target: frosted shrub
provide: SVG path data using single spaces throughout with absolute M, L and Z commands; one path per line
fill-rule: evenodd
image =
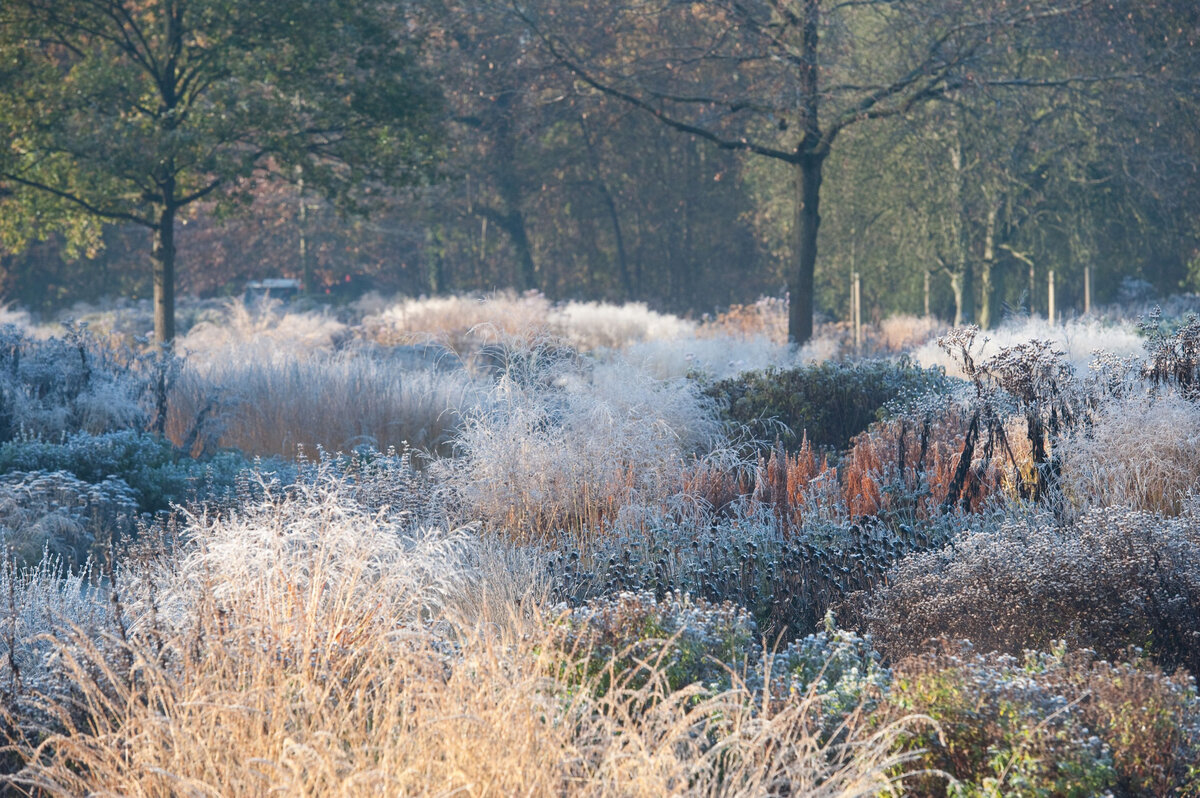
M 684 596 L 667 595 L 660 601 L 651 593 L 620 593 L 603 597 L 574 608 L 558 607 L 556 611 L 563 613 L 564 632 L 560 644 L 565 650 L 585 654 L 589 675 L 599 675 L 601 690 L 615 682 L 643 683 L 652 676 L 665 675 L 670 689 L 675 690 L 696 683 L 709 690 L 728 689 L 732 673 L 741 670 L 746 658 L 753 666 L 762 656 L 755 656 L 757 629 L 749 615 L 731 603 L 714 604 Z
M 779 695 L 808 694 L 817 698 L 826 717 L 826 728 L 831 729 L 857 708 L 873 705 L 888 690 L 891 672 L 882 666 L 879 654 L 873 649 L 870 639 L 850 631 L 836 628 L 831 612 L 825 618 L 825 628 L 813 634 L 794 640 L 774 654 L 769 663 L 771 671 L 763 673 L 763 678 L 772 680 L 772 693 Z
M 887 687 L 888 673 L 867 640 L 849 631 L 837 630 L 829 616 L 826 628 L 774 650 L 766 649 L 754 619 L 743 609 L 729 602 L 714 603 L 684 595 L 668 594 L 658 599 L 652 592 L 618 592 L 572 608 L 560 606 L 564 631 L 558 645 L 573 653 L 585 655 L 585 672 L 598 677 L 602 691 L 615 683 L 643 683 L 652 677 L 664 677 L 673 691 L 694 685 L 709 693 L 729 689 L 738 681 L 756 693 L 765 691 L 776 704 L 807 694 L 818 699 L 829 729 L 866 701 L 879 698 Z
M 1021 659 L 1008 655 L 982 654 L 963 644 L 934 653 L 897 662 L 893 684 L 884 711 L 925 713 L 940 725 L 905 741 L 909 749 L 924 749 L 914 765 L 946 773 L 959 781 L 955 795 L 1081 795 L 1157 796 L 1193 794 L 1197 788 L 1195 761 L 1200 752 L 1200 708 L 1192 678 L 1183 672 L 1170 676 L 1142 661 L 1116 665 L 1096 660 L 1090 651 L 1067 652 L 1060 646 L 1049 652 L 1026 652 Z M 939 797 L 948 793 L 942 781 L 927 776 L 908 783 L 906 795 Z
M 704 392 L 717 403 L 723 420 L 734 427 L 745 427 L 769 445 L 777 437 L 789 452 L 798 451 L 804 438 L 820 451 L 845 449 L 853 437 L 865 430 L 888 404 L 926 394 L 946 394 L 951 385 L 939 369 L 914 369 L 909 361 L 861 360 L 846 362 L 827 362 L 810 366 L 749 372 L 708 385 Z
M 0 441 L 21 434 L 51 438 L 80 430 L 96 433 L 146 424 L 150 417 L 147 408 L 147 361 L 129 357 L 118 361 L 115 353 L 97 343 L 84 327 L 72 326 L 60 337 L 34 339 L 11 327 L 0 330 Z
M 173 503 L 182 504 L 216 498 L 230 487 L 237 472 L 249 465 L 238 452 L 223 451 L 201 462 L 181 455 L 168 440 L 143 432 L 123 430 L 95 435 L 76 433 L 55 443 L 34 439 L 20 439 L 0 444 L 0 473 L 12 471 L 43 471 L 62 472 L 92 485 L 100 485 L 110 481 L 119 481 L 132 496 L 137 511 L 154 513 L 168 510 Z
M 694 385 L 684 380 L 658 381 L 622 363 L 598 364 L 564 355 L 540 357 L 530 350 L 517 350 L 486 402 L 466 414 L 454 444 L 460 456 L 448 465 L 450 481 L 468 517 L 478 517 L 518 538 L 536 537 L 560 527 L 599 526 L 627 505 L 659 502 L 678 491 L 686 460 L 723 444 L 715 414 Z
M 953 516 L 937 518 L 922 527 L 890 527 L 871 518 L 854 522 L 845 517 L 807 516 L 801 529 L 787 526 L 768 508 L 747 503 L 721 518 L 711 519 L 678 513 L 645 514 L 631 522 L 615 524 L 604 537 L 580 543 L 563 537 L 555 539 L 556 549 L 544 558 L 553 597 L 575 605 L 618 592 L 690 595 L 711 603 L 731 602 L 746 609 L 769 640 L 821 631 L 828 610 L 840 607 L 850 594 L 868 589 L 883 581 L 891 565 L 908 553 L 946 546 L 960 521 Z
M 1109 657 L 1120 656 L 1128 645 L 1148 646 L 1148 653 L 1165 667 L 1184 665 L 1195 673 L 1200 667 L 1200 537 L 1194 508 L 1188 507 L 1179 517 L 1166 519 L 1142 512 L 1117 508 L 1090 511 L 1069 528 L 1061 528 L 1043 514 L 1008 520 L 996 528 L 968 532 L 941 551 L 913 554 L 901 561 L 867 602 L 867 626 L 885 654 L 895 657 L 921 650 L 927 640 L 940 636 L 969 639 L 980 649 L 1017 654 L 1026 649 L 1048 649 L 1052 641 L 1063 639 L 1072 647 L 1090 647 Z
M 1171 391 L 1152 395 L 1139 393 L 1107 399 L 1095 410 L 1090 425 L 1076 429 L 1060 446 L 1062 491 L 1079 507 L 1127 506 L 1136 509 L 1169 514 L 1177 514 L 1185 497 L 1200 490 L 1200 406 Z

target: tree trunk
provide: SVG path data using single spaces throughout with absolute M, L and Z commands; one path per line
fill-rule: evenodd
M 518 209 L 512 209 L 507 217 L 505 228 L 517 252 L 520 271 L 520 278 L 523 290 L 538 290 L 537 272 L 523 214 Z
M 980 267 L 981 296 L 979 318 L 979 326 L 984 329 L 992 327 L 995 321 L 993 316 L 995 293 L 995 286 L 993 280 L 993 272 L 995 264 L 995 247 L 998 207 L 992 205 L 988 208 L 985 226 L 983 258 Z
M 153 231 L 152 252 L 154 323 L 155 342 L 162 344 L 172 344 L 175 336 L 175 266 L 176 250 L 174 236 L 174 227 L 177 210 L 173 205 L 167 204 L 159 209 L 156 215 L 156 226 Z
M 794 232 L 795 240 L 795 268 L 789 281 L 790 294 L 788 336 L 790 342 L 801 346 L 812 338 L 815 300 L 814 278 L 817 253 L 818 232 L 821 219 L 819 212 L 819 198 L 824 158 L 823 154 L 804 153 L 796 165 L 795 208 Z
M 953 294 L 955 307 L 954 326 L 974 323 L 974 298 L 973 273 L 969 264 L 961 264 L 961 268 L 951 273 L 951 286 Z

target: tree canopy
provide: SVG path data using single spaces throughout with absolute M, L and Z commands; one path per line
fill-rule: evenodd
M 288 2 L 18 0 L 0 5 L 0 293 L 43 309 L 118 290 L 143 296 L 150 289 L 150 264 L 166 284 L 208 296 L 263 276 L 312 276 L 317 287 L 364 286 L 411 294 L 516 288 L 563 298 L 646 301 L 657 309 L 697 315 L 791 289 L 793 339 L 803 339 L 809 320 L 845 318 L 853 272 L 860 274 L 867 316 L 905 311 L 996 324 L 1006 307 L 1045 311 L 1048 272 L 1055 271 L 1059 308 L 1082 309 L 1084 269 L 1091 273 L 1093 302 L 1111 301 L 1125 277 L 1147 281 L 1160 293 L 1200 288 L 1200 6 L 1190 0 L 864 0 L 627 0 L 479 0 Z M 384 186 L 425 181 L 434 172 L 440 179 L 410 192 Z M 186 267 L 167 279 L 173 246 Z M 342 214 L 370 206 L 372 217 Z
M 175 228 L 180 212 L 204 200 L 219 214 L 244 203 L 262 180 L 303 178 L 305 187 L 323 193 L 345 210 L 361 209 L 382 186 L 420 181 L 434 172 L 439 151 L 435 131 L 440 92 L 417 65 L 417 42 L 408 37 L 403 4 L 365 0 L 291 0 L 283 5 L 267 0 L 6 0 L 0 7 L 0 239 L 11 250 L 56 229 L 78 247 L 96 246 L 100 222 L 126 222 L 152 231 L 156 339 L 169 342 L 174 336 Z

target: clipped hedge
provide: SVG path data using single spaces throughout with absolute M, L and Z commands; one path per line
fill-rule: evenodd
M 883 416 L 889 403 L 922 394 L 948 391 L 952 382 L 939 367 L 923 369 L 905 360 L 862 360 L 850 362 L 831 361 L 788 369 L 771 369 L 749 372 L 717 382 L 705 388 L 706 395 L 716 401 L 724 422 L 731 428 L 746 428 L 758 439 L 772 443 L 777 437 L 788 452 L 798 452 L 805 435 L 814 449 L 839 451 L 847 448 L 851 439 Z

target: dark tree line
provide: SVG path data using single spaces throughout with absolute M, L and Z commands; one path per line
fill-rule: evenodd
M 43 77 L 72 65 L 71 51 L 29 33 L 62 4 L 24 0 L 21 42 L 0 26 L 0 121 L 12 141 L 27 142 L 33 110 L 64 124 L 76 157 L 154 151 L 177 159 L 173 170 L 135 162 L 139 179 L 68 169 L 62 155 L 37 162 L 15 148 L 0 154 L 4 295 L 42 307 L 104 289 L 146 293 L 162 267 L 162 224 L 161 181 L 179 173 L 189 187 L 175 198 L 180 288 L 205 294 L 235 289 L 248 277 L 300 275 L 318 292 L 350 283 L 415 294 L 515 288 L 562 298 L 641 300 L 663 309 L 698 313 L 790 290 L 790 336 L 804 341 L 816 316 L 845 317 L 851 272 L 862 273 L 866 306 L 879 313 L 931 311 L 948 318 L 994 325 L 1008 306 L 1044 310 L 1047 272 L 1056 271 L 1060 308 L 1081 308 L 1083 269 L 1092 269 L 1094 302 L 1112 300 L 1123 277 L 1142 277 L 1162 293 L 1200 287 L 1200 133 L 1200 10 L 1188 0 L 1093 2 L 1086 0 L 706 0 L 702 2 L 495 0 L 338 5 L 361 15 L 327 35 L 297 34 L 290 22 L 320 10 L 303 1 L 272 5 L 275 16 L 237 36 L 221 25 L 254 5 L 194 0 L 82 3 L 128 13 L 167 8 L 214 31 L 179 43 L 191 58 L 231 57 L 194 113 L 208 120 L 181 143 L 157 82 L 111 58 L 89 86 L 102 86 L 105 124 L 144 112 L 155 135 L 92 124 L 90 140 L 80 135 L 81 111 L 66 94 L 51 93 L 35 107 L 22 98 L 21 70 L 44 50 Z M 29 190 L 31 162 L 47 184 L 63 178 L 77 198 Z M 361 101 L 338 105 L 337 90 L 357 85 Z M 146 46 L 172 53 L 169 26 Z M 248 101 L 253 118 L 216 124 Z M 258 56 L 266 42 L 291 42 L 280 55 Z M 136 225 L 159 230 L 157 247 L 149 247 Z M 395 80 L 371 94 L 365 87 L 385 72 Z M 138 223 L 96 225 L 82 198 L 107 221 Z M 266 63 L 270 81 L 245 77 Z

